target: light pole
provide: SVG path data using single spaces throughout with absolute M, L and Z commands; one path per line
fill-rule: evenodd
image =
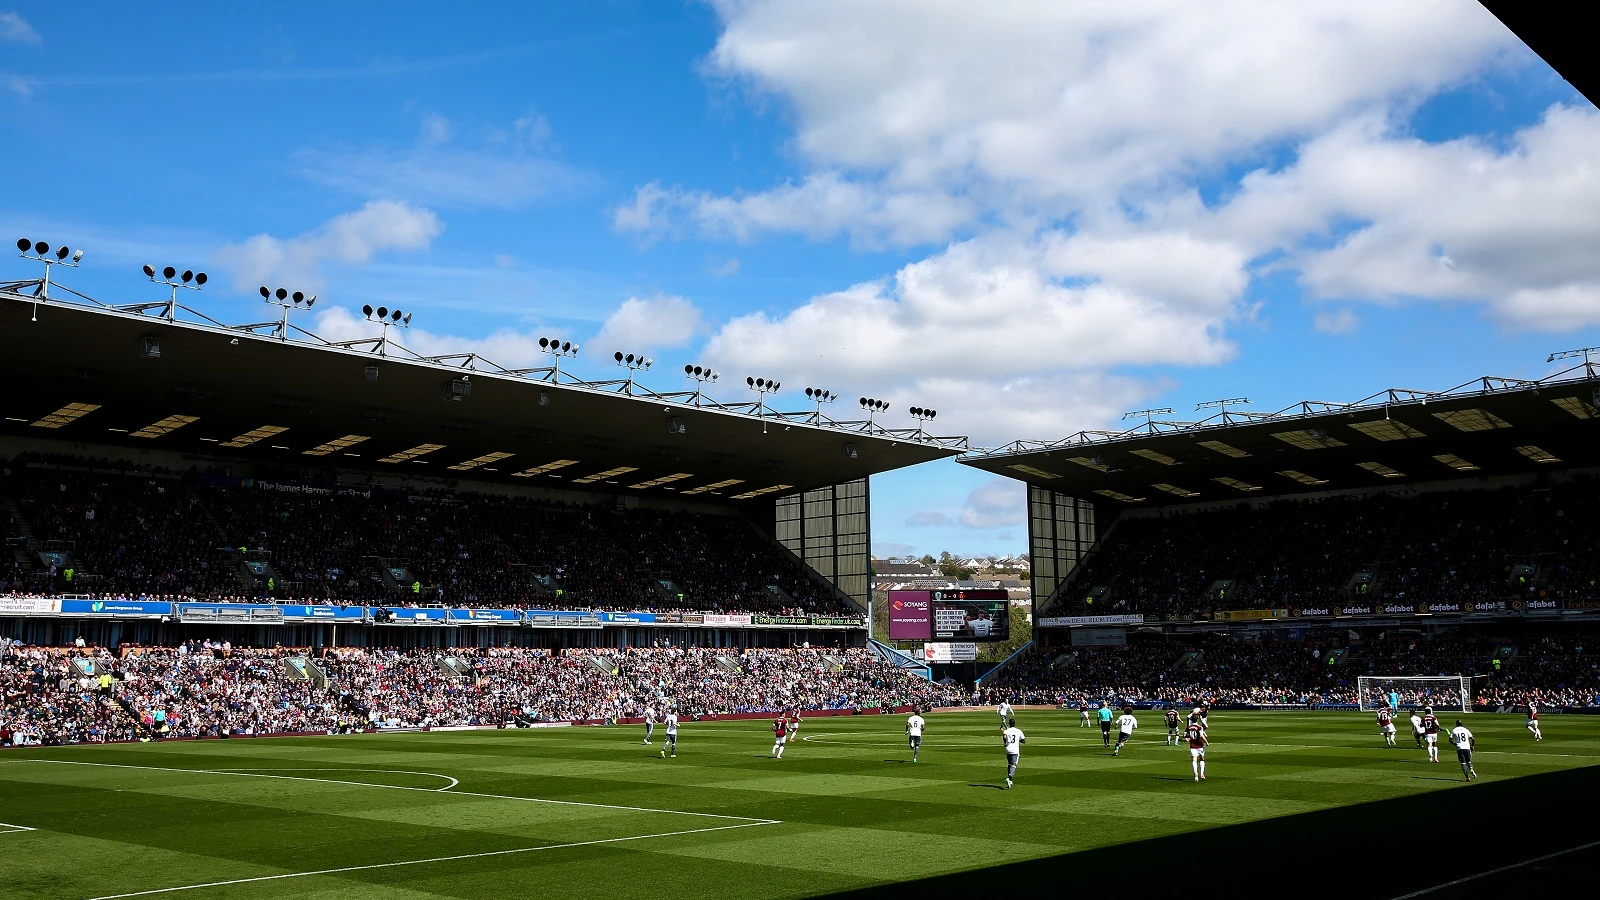
M 860 406 L 865 410 L 868 416 L 868 425 L 873 424 L 873 419 L 876 414 L 888 411 L 891 405 L 886 401 L 876 399 L 872 398 L 862 397 L 859 401 Z
M 1568 359 L 1583 358 L 1587 374 L 1592 377 L 1595 373 L 1595 364 L 1592 357 L 1600 353 L 1600 347 L 1589 347 L 1551 353 L 1547 359 L 1547 363 L 1552 363 L 1561 360 Z
M 765 399 L 766 394 L 776 393 L 781 387 L 780 383 L 770 379 L 747 377 L 747 386 L 758 393 L 758 416 L 762 419 L 763 434 L 768 433 L 764 415 L 766 410 Z
M 262 285 L 258 291 L 266 302 L 280 307 L 282 311 L 276 330 L 281 342 L 286 340 L 289 313 L 291 309 L 301 309 L 308 310 L 313 306 L 316 299 L 315 295 L 307 295 L 300 291 L 289 292 L 284 288 L 280 287 L 273 291 Z M 370 321 L 373 315 L 370 306 L 364 308 Z
M 375 310 L 371 305 L 363 305 L 363 312 L 367 320 L 380 324 L 382 329 L 375 350 L 379 356 L 386 356 L 387 334 L 389 327 L 409 327 L 412 319 L 412 313 L 404 313 L 398 309 L 390 310 L 385 307 L 379 307 Z M 280 287 L 276 295 L 281 298 L 284 292 Z
M 938 411 L 920 407 L 911 407 L 908 411 L 911 416 L 919 422 L 918 431 L 918 437 L 925 434 L 924 425 L 936 417 Z
M 709 382 L 714 384 L 719 378 L 721 374 L 708 367 L 690 364 L 685 364 L 684 369 L 685 376 L 696 382 L 693 398 L 694 405 L 698 408 L 705 384 Z
M 579 353 L 580 345 L 575 343 L 562 341 L 552 338 L 541 337 L 538 342 L 541 352 L 551 355 L 553 360 L 552 373 L 552 380 L 558 380 L 560 360 L 564 358 L 575 358 Z
M 171 287 L 169 299 L 164 308 L 163 317 L 170 322 L 175 318 L 176 296 L 178 288 L 199 290 L 208 282 L 208 275 L 203 272 L 196 273 L 186 269 L 181 274 L 172 266 L 166 266 L 160 271 L 161 278 L 157 279 L 157 271 L 152 265 L 146 264 L 141 268 L 143 272 L 152 282 Z
M 806 387 L 805 396 L 817 406 L 812 420 L 814 424 L 821 424 L 821 408 L 823 404 L 830 404 L 837 401 L 838 395 L 834 392 L 820 388 Z
M 54 254 L 50 255 L 50 245 L 43 241 L 33 242 L 26 238 L 19 238 L 16 245 L 22 258 L 44 262 L 45 266 L 44 276 L 34 294 L 32 321 L 37 322 L 37 304 L 49 301 L 50 271 L 52 265 L 59 265 L 76 268 L 84 254 L 82 250 L 72 251 L 68 246 L 62 245 L 55 250 Z
M 1146 424 L 1145 428 L 1147 432 L 1154 432 L 1153 420 L 1153 416 L 1159 414 L 1166 414 L 1171 415 L 1175 411 L 1171 408 L 1152 408 L 1150 409 L 1138 410 L 1125 413 L 1122 418 L 1124 421 L 1140 417 L 1144 417 Z
M 626 353 L 618 351 L 613 354 L 616 364 L 627 369 L 628 374 L 624 392 L 631 396 L 635 372 L 648 370 L 653 364 L 653 359 L 640 354 Z
M 1249 404 L 1254 402 L 1248 398 L 1240 397 L 1214 400 L 1201 402 L 1196 405 L 1195 410 L 1211 408 L 1218 408 L 1224 424 L 1232 424 L 1226 408 L 1231 405 L 1238 405 Z

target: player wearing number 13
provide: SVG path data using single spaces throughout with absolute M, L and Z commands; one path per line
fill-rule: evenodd
M 1020 746 L 1027 741 L 1022 731 L 1016 727 L 1014 719 L 1008 721 L 1008 726 L 1001 732 L 1007 761 L 1007 773 L 1005 787 L 1009 790 L 1013 785 L 1013 780 L 1020 757 Z
M 1396 728 L 1390 708 L 1384 707 L 1378 710 L 1376 720 L 1387 747 L 1394 747 L 1396 742 Z

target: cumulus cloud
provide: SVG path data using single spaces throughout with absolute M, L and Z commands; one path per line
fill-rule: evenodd
M 395 201 L 371 201 L 358 210 L 340 215 L 315 229 L 291 238 L 279 238 L 266 234 L 257 235 L 242 242 L 226 246 L 216 253 L 216 262 L 233 270 L 236 287 L 245 292 L 261 285 L 287 284 L 317 290 L 323 282 L 322 269 L 327 263 L 366 264 L 378 255 L 387 252 L 425 250 L 444 229 L 437 216 L 430 210 Z
M 42 37 L 21 15 L 14 11 L 0 11 L 0 41 L 37 45 L 42 44 Z
M 907 518 L 905 525 L 912 527 L 934 527 L 951 525 L 951 520 L 946 514 L 936 511 L 918 511 Z
M 1024 485 L 1017 481 L 1001 477 L 995 477 L 970 492 L 957 519 L 963 526 L 975 529 L 987 529 L 1000 528 L 1024 524 L 1026 520 L 1026 501 Z
M 594 340 L 596 347 L 608 354 L 616 349 L 626 352 L 644 349 L 676 348 L 686 345 L 703 330 L 702 313 L 692 302 L 680 296 L 657 295 L 649 298 L 629 297 L 606 320 Z
M 463 353 L 475 353 L 487 360 L 508 368 L 539 366 L 542 356 L 537 345 L 538 329 L 523 332 L 507 328 L 500 329 L 485 337 L 471 338 L 433 332 L 414 326 L 392 334 L 391 338 L 420 355 L 429 356 Z M 319 312 L 312 330 L 325 339 L 332 341 L 347 341 L 378 337 L 377 327 L 345 307 L 329 307 Z

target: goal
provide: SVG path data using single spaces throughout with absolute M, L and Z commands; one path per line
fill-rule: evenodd
M 1369 711 L 1390 705 L 1392 695 L 1398 695 L 1400 708 L 1419 708 L 1431 706 L 1437 711 L 1471 712 L 1471 678 L 1467 676 L 1358 676 L 1358 700 L 1360 709 Z

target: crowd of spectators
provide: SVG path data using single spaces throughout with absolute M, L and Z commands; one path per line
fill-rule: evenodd
M 687 720 L 735 713 L 958 705 L 965 693 L 906 673 L 863 649 L 726 649 L 639 648 L 554 651 L 522 648 L 405 650 L 361 648 L 247 648 L 192 642 L 172 648 L 123 647 L 116 653 L 95 647 L 34 648 L 7 643 L 0 645 L 0 745 L 60 744 L 116 740 L 240 736 L 295 732 L 332 733 L 387 727 L 514 726 L 550 721 L 610 722 L 673 710 Z
M 1473 602 L 1498 598 L 1600 598 L 1600 561 L 1592 551 L 1600 541 L 1600 520 L 1591 513 L 1600 501 L 1600 480 L 1581 475 L 1549 486 L 1292 499 L 1124 518 L 1067 584 L 1058 599 L 1059 614 L 1142 613 L 1151 618 L 1198 618 L 1215 610 L 1315 607 L 1345 601 Z
M 684 611 L 727 613 L 857 615 L 850 602 L 749 523 L 730 515 L 559 503 L 507 495 L 343 489 L 289 490 L 150 472 L 122 471 L 54 458 L 45 463 L 29 456 L 6 464 L 0 487 L 0 523 L 13 547 L 31 537 L 30 553 L 15 553 L 0 572 L 0 591 L 33 594 L 79 592 L 101 598 L 188 599 L 330 604 Z M 63 552 L 60 565 L 39 550 Z
M 1358 704 L 1359 676 L 1474 676 L 1473 701 L 1480 709 L 1536 703 L 1541 706 L 1600 706 L 1600 655 L 1593 640 L 1580 637 L 1504 640 L 1442 636 L 1429 639 L 1412 633 L 1388 635 L 1365 641 L 1341 640 L 1332 636 L 1316 641 L 1244 642 L 1219 634 L 1189 641 L 1155 640 L 1134 642 L 1124 646 L 1037 649 L 985 680 L 981 696 L 986 703 L 1008 696 L 1029 702 L 1073 705 L 1120 700 L 1180 703 L 1202 698 L 1211 703 L 1306 706 Z

